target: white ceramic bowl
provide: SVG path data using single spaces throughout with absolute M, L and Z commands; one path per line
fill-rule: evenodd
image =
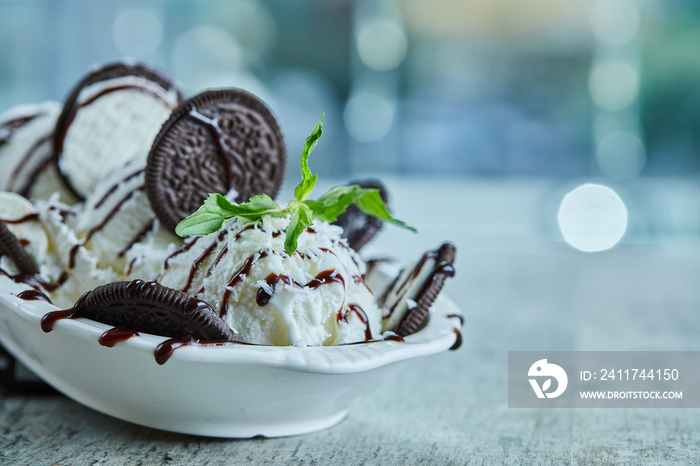
M 433 354 L 449 349 L 455 342 L 460 325 L 459 310 L 452 301 L 440 295 L 433 308 L 430 321 L 426 328 L 406 338 L 404 342 L 387 341 L 332 347 L 274 347 L 237 345 L 218 347 L 180 347 L 164 365 L 158 365 L 154 358 L 155 347 L 167 338 L 146 334 L 121 342 L 110 348 L 99 345 L 98 338 L 109 326 L 85 319 L 59 320 L 49 334 L 40 329 L 41 316 L 57 308 L 45 301 L 25 301 L 15 296 L 27 287 L 0 275 L 0 342 L 18 359 L 55 388 L 76 401 L 103 413 L 141 425 L 176 432 L 217 437 L 285 436 L 306 433 L 332 426 L 344 418 L 350 408 L 382 382 L 398 372 L 411 358 Z

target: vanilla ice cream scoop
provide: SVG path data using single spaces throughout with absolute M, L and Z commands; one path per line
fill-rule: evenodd
M 76 199 L 65 186 L 52 159 L 52 139 L 56 122 L 62 107 L 56 102 L 49 101 L 44 103 L 19 105 L 12 108 L 0 115 L 0 182 L 0 190 L 14 192 L 33 199 L 45 199 L 57 191 L 62 201 L 74 204 Z
M 166 75 L 143 65 L 132 63 L 118 63 L 94 69 L 78 84 L 67 99 L 57 123 L 53 144 L 60 172 L 78 196 L 85 198 L 94 190 L 98 180 L 111 170 L 124 164 L 142 152 L 149 149 L 162 124 L 178 104 L 181 98 L 178 86 Z
M 316 222 L 299 236 L 297 249 L 291 256 L 286 254 L 284 246 L 288 218 L 263 217 L 262 223 L 243 225 L 234 220 L 218 233 L 190 239 L 166 259 L 159 282 L 167 286 L 183 290 L 210 304 L 225 322 L 238 333 L 238 341 L 269 345 L 333 345 L 373 340 L 381 337 L 381 313 L 371 292 L 363 282 L 364 263 L 341 237 L 341 228 L 322 222 Z
M 354 185 L 335 187 L 314 200 L 310 196 L 316 181 L 308 166 L 308 156 L 322 132 L 323 116 L 306 141 L 301 159 L 302 181 L 295 191 L 295 200 L 283 208 L 269 196 L 278 190 L 287 153 L 282 139 L 268 140 L 279 130 L 270 112 L 256 97 L 234 89 L 203 93 L 177 108 L 153 144 L 153 137 L 181 96 L 168 78 L 162 78 L 137 65 L 119 64 L 96 69 L 74 89 L 56 121 L 56 106 L 16 118 L 4 127 L 10 138 L 0 131 L 0 147 L 23 142 L 18 129 L 40 124 L 45 113 L 57 122 L 53 133 L 48 120 L 27 133 L 37 142 L 53 136 L 53 147 L 61 176 L 82 200 L 69 206 L 56 193 L 31 202 L 15 194 L 0 194 L 0 218 L 7 220 L 9 232 L 36 263 L 39 273 L 25 272 L 35 281 L 28 285 L 44 291 L 55 306 L 70 311 L 90 289 L 103 301 L 115 290 L 130 291 L 162 286 L 184 293 L 164 291 L 164 296 L 183 295 L 207 305 L 213 318 L 234 331 L 238 342 L 280 346 L 312 346 L 341 345 L 382 339 L 384 330 L 394 337 L 410 334 L 424 323 L 439 287 L 432 284 L 451 273 L 451 259 L 434 251 L 386 291 L 379 302 L 365 282 L 366 264 L 348 244 L 341 226 L 329 224 L 354 201 L 365 215 L 414 231 L 412 227 L 390 215 L 378 190 Z M 179 194 L 201 203 L 200 188 L 211 193 L 211 170 L 196 170 L 201 165 L 226 168 L 225 187 L 217 194 L 209 194 L 206 203 L 180 223 L 181 218 L 197 206 L 181 205 Z M 249 201 L 234 206 L 223 194 L 251 196 Z M 182 224 L 195 236 L 183 241 L 173 233 Z M 262 117 L 266 125 L 239 124 L 243 115 L 254 122 Z M 138 305 L 133 310 L 153 316 L 154 308 Z M 192 150 L 186 161 L 178 154 Z M 251 149 L 242 157 L 242 146 Z M 6 259 L 0 267 L 10 269 Z
M 181 244 L 180 239 L 163 227 L 154 214 L 144 188 L 145 152 L 123 165 L 111 171 L 98 182 L 93 193 L 64 220 L 75 233 L 81 245 L 73 247 L 72 254 L 76 255 L 79 249 L 87 249 L 98 259 L 100 268 L 111 268 L 127 277 L 147 278 L 156 276 L 171 243 Z
M 48 238 L 38 219 L 38 214 L 33 204 L 18 194 L 7 192 L 0 192 L 0 219 L 18 240 L 27 253 L 31 256 L 35 263 L 40 263 L 46 258 L 48 247 Z M 14 275 L 21 273 L 7 256 L 0 254 L 0 268 Z

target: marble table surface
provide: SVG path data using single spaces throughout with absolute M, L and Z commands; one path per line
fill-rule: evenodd
M 582 253 L 564 243 L 555 230 L 556 198 L 562 187 L 542 182 L 498 182 L 451 180 L 430 186 L 394 180 L 391 185 L 397 199 L 393 212 L 408 212 L 402 217 L 421 228 L 418 236 L 386 228 L 374 244 L 374 254 L 388 254 L 406 261 L 447 239 L 458 247 L 457 274 L 444 290 L 466 314 L 461 349 L 412 361 L 401 374 L 367 395 L 339 425 L 317 433 L 286 438 L 214 439 L 162 432 L 126 423 L 90 410 L 59 394 L 38 396 L 0 390 L 0 464 L 518 464 L 688 464 L 700 462 L 700 409 L 513 409 L 507 407 L 507 353 L 516 350 L 700 350 L 700 286 L 700 243 L 689 234 L 643 240 L 634 230 L 614 249 L 598 253 Z M 429 188 L 434 195 L 461 192 L 461 203 L 437 208 L 418 195 Z

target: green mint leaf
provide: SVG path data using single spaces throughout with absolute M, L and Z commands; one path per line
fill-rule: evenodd
M 348 206 L 354 203 L 363 196 L 366 190 L 357 185 L 352 185 L 348 186 L 339 186 L 332 188 L 316 200 L 311 200 L 303 201 L 312 209 L 314 218 L 328 222 L 332 222 L 347 209 Z
M 417 229 L 399 220 L 392 217 L 387 208 L 380 195 L 379 190 L 373 189 L 368 189 L 355 203 L 360 210 L 367 214 L 378 218 L 401 228 L 417 233 Z
M 339 215 L 343 213 L 349 205 L 354 203 L 365 213 L 414 232 L 418 232 L 415 228 L 391 216 L 377 189 L 369 189 L 363 188 L 357 185 L 351 185 L 347 186 L 339 186 L 331 189 L 315 201 L 304 201 L 313 211 L 314 218 L 331 222 L 335 221 Z
M 210 194 L 206 201 L 197 211 L 180 222 L 176 227 L 176 234 L 182 237 L 191 236 L 203 236 L 220 230 L 227 221 L 235 218 L 243 224 L 260 221 L 265 214 L 275 217 L 281 217 L 285 215 L 285 211 L 273 200 L 266 194 L 254 196 L 249 202 L 238 205 L 232 204 L 222 194 Z
M 203 236 L 220 230 L 225 221 L 232 219 L 236 215 L 228 208 L 231 204 L 221 194 L 210 194 L 204 204 L 195 212 L 178 223 L 175 230 L 176 234 L 182 237 L 193 236 Z
M 175 229 L 178 236 L 203 236 L 220 230 L 227 221 L 235 218 L 243 224 L 261 221 L 264 216 L 281 217 L 290 215 L 290 222 L 286 230 L 285 250 L 290 255 L 296 251 L 298 238 L 307 226 L 312 225 L 314 219 L 330 222 L 335 221 L 353 202 L 363 212 L 397 226 L 415 232 L 415 228 L 391 216 L 377 189 L 366 189 L 356 185 L 334 187 L 316 200 L 308 200 L 317 182 L 317 175 L 311 173 L 308 163 L 309 156 L 323 132 L 324 113 L 305 143 L 301 156 L 302 181 L 295 190 L 296 201 L 290 202 L 287 208 L 283 208 L 267 195 L 263 194 L 252 197 L 248 202 L 237 205 L 230 202 L 221 194 L 210 194 L 207 200 L 197 211 L 180 222 Z
M 297 201 L 302 202 L 308 198 L 315 186 L 317 178 L 316 174 L 312 175 L 308 165 L 308 159 L 310 154 L 314 149 L 323 132 L 323 121 L 326 114 L 323 114 L 311 134 L 306 138 L 301 157 L 301 164 L 302 180 L 295 190 L 295 197 Z
M 301 202 L 291 202 L 288 207 L 288 210 L 290 214 L 290 221 L 286 230 L 285 245 L 285 250 L 287 254 L 291 256 L 296 251 L 298 238 L 306 227 L 310 226 L 313 222 L 313 214 L 309 206 Z
M 253 197 L 246 203 L 243 203 L 237 206 L 233 205 L 238 221 L 244 224 L 260 221 L 264 215 L 268 215 L 274 217 L 282 217 L 286 214 L 285 209 L 281 208 L 275 201 L 266 194 L 261 194 Z

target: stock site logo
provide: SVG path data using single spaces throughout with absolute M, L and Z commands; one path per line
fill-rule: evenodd
M 555 364 L 548 363 L 546 359 L 542 359 L 535 362 L 530 368 L 527 376 L 535 378 L 529 378 L 529 381 L 538 398 L 555 398 L 564 393 L 568 384 L 568 378 L 566 373 L 563 368 Z M 556 380 L 556 389 L 549 391 L 552 387 L 552 379 Z M 538 379 L 542 380 L 542 384 L 538 383 Z

